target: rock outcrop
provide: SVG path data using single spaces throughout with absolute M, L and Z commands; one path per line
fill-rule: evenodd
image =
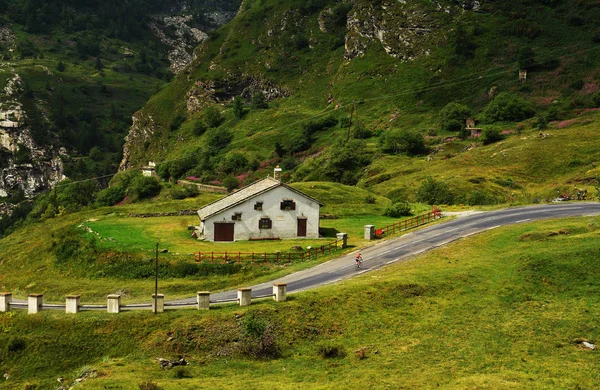
M 66 150 L 56 151 L 51 147 L 37 144 L 32 136 L 30 129 L 27 123 L 27 116 L 19 100 L 19 96 L 23 91 L 23 82 L 21 77 L 11 68 L 8 72 L 8 80 L 0 96 L 0 197 L 7 197 L 22 191 L 27 198 L 32 197 L 55 186 L 60 180 L 64 179 L 62 162 L 60 158 L 60 154 L 66 154 Z M 0 33 L 0 39 L 4 40 L 9 39 L 4 28 Z M 3 212 L 9 212 L 11 207 L 2 207 Z
M 281 87 L 270 81 L 251 75 L 242 75 L 241 78 L 235 78 L 207 81 L 196 81 L 187 94 L 187 100 L 186 104 L 189 113 L 199 112 L 208 105 L 223 102 L 228 102 L 238 95 L 247 100 L 260 91 L 268 101 L 278 98 L 291 96 L 291 92 L 285 88 Z

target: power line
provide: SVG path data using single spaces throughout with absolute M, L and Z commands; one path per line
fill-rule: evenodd
M 482 80 L 503 75 L 510 71 L 514 71 L 515 64 L 500 65 L 484 71 L 472 73 L 446 81 L 442 81 L 429 86 L 376 97 L 358 100 L 359 103 L 366 103 L 389 99 L 419 93 L 423 93 L 471 82 L 474 80 Z M 339 111 L 344 108 L 351 107 L 356 107 L 356 99 L 351 102 L 346 104 L 342 104 L 333 108 L 325 108 L 320 112 L 283 126 L 269 129 L 271 131 L 278 131 L 304 123 Z M 236 146 L 246 144 L 248 140 L 242 140 L 224 145 L 215 147 L 201 149 L 205 153 L 209 153 L 214 151 L 218 151 L 228 146 Z M 56 185 L 56 187 L 105 178 L 112 177 L 120 172 L 89 178 Z M 582 42 L 570 46 L 564 47 L 545 53 L 545 55 L 553 55 L 560 52 L 564 52 L 582 46 Z M 595 46 L 572 53 L 572 56 L 594 51 L 599 50 L 600 46 Z M 189 158 L 190 153 L 182 157 L 168 160 L 168 162 L 180 161 Z M 142 165 L 126 169 L 128 171 L 141 169 Z M 525 61 L 535 60 L 536 56 L 522 59 Z M 498 71 L 491 73 L 494 69 L 502 69 Z

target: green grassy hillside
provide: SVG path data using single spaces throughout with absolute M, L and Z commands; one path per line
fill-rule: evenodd
M 26 382 L 31 388 L 56 386 L 56 378 L 60 376 L 70 383 L 87 372 L 81 388 L 135 388 L 149 381 L 163 389 L 198 388 L 396 388 L 496 389 L 501 388 L 593 388 L 599 380 L 594 352 L 582 346 L 584 341 L 598 345 L 597 320 L 600 308 L 597 260 L 599 218 L 582 218 L 526 224 L 490 231 L 444 247 L 405 263 L 394 265 L 339 284 L 291 296 L 288 302 L 258 301 L 248 308 L 225 306 L 206 312 L 187 310 L 174 311 L 155 316 L 148 312 L 128 312 L 114 316 L 89 312 L 71 316 L 51 311 L 32 316 L 20 311 L 0 315 L 0 369 L 11 376 L 0 385 L 6 388 L 22 388 Z M 183 356 L 191 363 L 187 368 L 160 369 L 156 357 L 173 359 Z
M 304 5 L 294 1 L 269 0 L 244 3 L 243 12 L 198 48 L 195 66 L 157 93 L 137 115 L 141 129 L 152 129 L 151 139 L 131 137 L 128 147 L 128 166 L 138 166 L 150 157 L 160 163 L 159 172 L 163 178 L 195 176 L 208 183 L 235 177 L 243 184 L 262 176 L 278 163 L 286 169 L 289 181 L 333 181 L 363 187 L 384 196 L 397 187 L 407 187 L 406 199 L 415 198 L 414 188 L 424 176 L 445 180 L 455 192 L 455 203 L 501 203 L 518 199 L 547 198 L 551 187 L 566 186 L 581 179 L 582 168 L 592 163 L 587 147 L 578 148 L 578 142 L 592 139 L 597 128 L 595 115 L 580 117 L 580 110 L 598 106 L 597 67 L 599 60 L 594 16 L 600 11 L 593 3 L 572 1 L 484 2 L 478 10 L 463 9 L 454 2 L 440 2 L 442 9 L 429 2 L 370 4 L 360 1 L 345 5 L 323 0 Z M 581 138 L 569 132 L 568 149 L 557 150 L 568 142 L 559 136 L 543 142 L 557 146 L 537 148 L 532 141 L 540 130 L 564 128 L 563 122 L 585 125 L 586 136 Z M 536 151 L 530 156 L 516 153 L 505 159 L 471 157 L 480 150 L 502 152 L 503 146 L 479 149 L 482 144 L 491 144 L 505 138 L 508 146 L 526 142 Z M 356 38 L 357 30 L 354 20 L 375 20 L 373 29 L 379 30 L 384 38 Z M 478 119 L 484 136 L 463 139 L 464 119 L 469 115 Z M 423 39 L 407 35 L 399 15 L 409 16 L 407 23 L 428 30 Z M 405 39 L 410 60 L 397 53 L 395 34 Z M 450 103 L 460 104 L 466 111 L 452 115 L 443 110 Z M 527 82 L 518 81 L 519 68 L 528 70 Z M 494 183 L 510 179 L 518 184 L 511 188 Z M 270 98 L 266 105 L 256 100 L 264 91 Z M 362 57 L 350 49 L 359 39 Z M 234 96 L 241 100 L 243 110 L 231 103 Z M 418 18 L 423 12 L 429 16 L 422 21 Z M 480 191 L 480 196 L 471 196 L 474 190 Z

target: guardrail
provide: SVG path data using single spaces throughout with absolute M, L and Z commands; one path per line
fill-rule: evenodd
M 67 303 L 61 304 L 43 303 L 43 294 L 29 294 L 28 300 L 13 300 L 11 292 L 0 292 L 0 313 L 16 309 L 27 310 L 29 314 L 36 314 L 44 310 L 61 310 L 69 314 L 75 314 L 81 311 L 105 311 L 109 313 L 118 313 L 122 311 L 139 310 L 152 310 L 157 313 L 164 312 L 165 308 L 174 309 L 185 307 L 195 307 L 199 310 L 208 310 L 211 304 L 237 303 L 241 306 L 246 306 L 251 304 L 252 299 L 272 298 L 279 303 L 287 300 L 287 283 L 273 283 L 273 294 L 255 294 L 253 297 L 251 288 L 240 288 L 237 292 L 237 298 L 210 299 L 210 292 L 205 291 L 197 292 L 196 302 L 164 302 L 164 294 L 152 295 L 152 303 L 145 303 L 121 305 L 121 296 L 115 294 L 107 295 L 107 305 L 96 304 L 82 305 L 79 300 L 80 296 L 76 295 L 69 295 L 65 297 Z

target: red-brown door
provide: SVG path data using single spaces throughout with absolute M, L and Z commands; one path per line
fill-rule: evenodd
M 230 241 L 228 242 L 234 241 L 234 229 L 235 223 L 214 223 L 214 241 Z
M 297 222 L 297 236 L 300 237 L 306 237 L 307 235 L 307 219 L 298 219 Z

